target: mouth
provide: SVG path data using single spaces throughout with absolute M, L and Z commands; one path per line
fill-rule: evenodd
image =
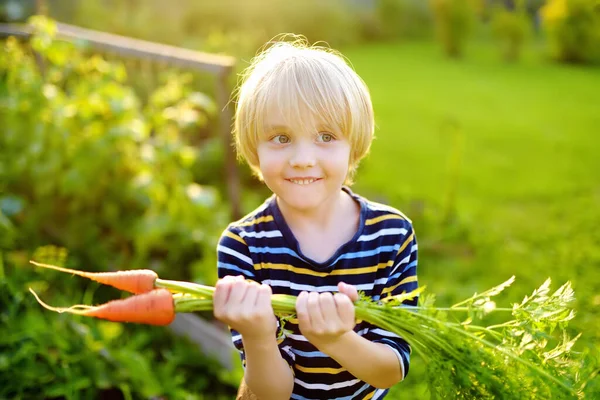
M 285 180 L 295 184 L 300 185 L 308 185 L 318 181 L 322 179 L 323 178 L 290 178 Z

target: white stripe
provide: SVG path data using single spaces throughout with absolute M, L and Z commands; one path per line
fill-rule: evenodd
M 386 211 L 400 216 L 407 220 L 408 222 L 412 223 L 412 222 L 407 216 L 397 209 L 393 207 L 370 201 L 367 201 L 367 205 L 369 209 L 377 211 Z
M 371 332 L 382 336 L 396 338 L 401 338 L 400 336 L 396 335 L 397 334 L 381 329 L 378 328 L 371 330 Z
M 226 247 L 219 245 L 217 247 L 217 251 L 223 252 L 223 253 L 231 255 L 248 264 L 251 266 L 254 266 L 251 258 L 240 253 L 227 247 Z
M 408 255 L 397 264 L 390 273 L 389 276 L 393 275 L 400 266 L 407 263 L 410 259 L 410 255 Z
M 365 334 L 369 331 L 369 328 L 364 328 L 366 329 L 361 330 L 357 332 L 356 332 L 359 336 L 363 336 Z
M 372 210 L 379 211 L 386 211 L 394 213 L 398 213 L 400 212 L 396 209 L 390 206 L 370 201 L 367 201 L 368 208 Z
M 285 351 L 286 355 L 287 353 L 295 362 L 295 353 L 293 353 L 291 346 L 288 345 L 281 348 L 281 350 Z
M 381 398 L 380 396 L 386 393 L 386 389 L 379 389 L 374 393 L 374 397 L 373 395 L 372 400 L 377 400 Z
M 287 334 L 286 337 L 292 339 L 299 341 L 307 342 L 308 341 L 303 335 L 293 334 Z
M 331 286 L 317 286 L 298 284 L 297 283 L 284 280 L 276 280 L 266 279 L 261 282 L 272 287 L 282 287 L 289 288 L 295 290 L 301 291 L 316 292 L 337 292 L 339 291 L 337 286 L 329 285 Z M 374 285 L 387 283 L 387 278 L 381 278 L 376 280 L 372 283 L 356 285 L 357 290 L 369 291 L 373 289 Z
M 258 231 L 260 232 L 250 231 L 251 232 L 241 231 L 239 235 L 239 236 L 243 238 L 247 237 L 260 238 L 265 238 L 282 237 L 282 233 L 278 230 L 274 230 L 272 231 Z
M 399 235 L 406 235 L 408 231 L 406 230 L 408 229 L 400 228 L 389 228 L 385 229 L 382 229 L 372 234 L 368 235 L 361 235 L 358 239 L 357 241 L 368 241 L 372 240 L 381 236 L 394 235 L 398 234 Z
M 396 355 L 398 359 L 400 366 L 402 374 L 402 380 L 404 379 L 405 375 L 403 359 L 401 355 L 398 351 L 398 350 L 388 345 L 388 346 Z
M 306 383 L 302 381 L 295 377 L 295 382 L 300 385 L 308 389 L 312 389 L 325 390 L 325 391 L 342 388 L 351 386 L 356 384 L 360 382 L 360 380 L 356 379 L 349 381 L 341 382 L 333 384 L 312 384 Z

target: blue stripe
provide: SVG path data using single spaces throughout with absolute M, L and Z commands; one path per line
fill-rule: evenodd
M 249 251 L 252 253 L 256 253 L 263 254 L 267 253 L 272 254 L 285 254 L 290 255 L 297 258 L 300 258 L 298 254 L 294 251 L 288 248 L 276 247 L 255 247 L 249 246 Z
M 321 357 L 329 357 L 329 356 L 319 351 L 315 351 L 307 352 L 299 350 L 293 348 L 290 350 L 296 354 L 302 356 L 310 358 Z
M 393 246 L 381 246 L 373 250 L 362 251 L 358 252 L 350 253 L 343 254 L 338 257 L 334 263 L 341 259 L 351 259 L 358 258 L 367 257 L 379 254 L 386 251 L 396 251 L 400 248 L 400 244 L 397 244 Z
M 239 272 L 249 277 L 255 278 L 255 275 L 251 272 L 240 268 L 234 265 L 226 263 L 218 262 L 218 268 L 221 268 Z

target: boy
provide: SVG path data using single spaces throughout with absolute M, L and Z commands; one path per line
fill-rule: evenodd
M 238 152 L 274 194 L 245 218 L 228 226 L 221 236 L 217 250 L 219 279 L 214 296 L 214 316 L 231 327 L 234 345 L 240 352 L 245 370 L 239 396 L 243 398 L 251 393 L 260 399 L 382 399 L 392 385 L 402 380 L 408 372 L 410 348 L 403 338 L 365 322 L 356 323 L 353 302 L 358 298 L 357 289 L 376 299 L 416 289 L 417 243 L 410 220 L 393 208 L 372 202 L 352 192 L 347 186 L 360 160 L 368 153 L 374 130 L 373 112 L 369 93 L 364 83 L 336 52 L 299 41 L 276 43 L 253 60 L 240 87 L 235 122 L 235 138 Z M 297 317 L 280 326 L 273 314 L 270 299 L 271 293 L 297 295 Z

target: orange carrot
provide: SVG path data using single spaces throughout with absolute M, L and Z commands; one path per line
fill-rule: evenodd
M 175 319 L 175 308 L 172 294 L 166 289 L 158 289 L 121 300 L 114 300 L 98 306 L 77 305 L 66 308 L 52 307 L 43 302 L 33 290 L 29 288 L 39 303 L 45 308 L 60 313 L 65 312 L 108 320 L 116 322 L 127 322 L 154 325 L 168 325 Z
M 31 261 L 29 262 L 35 265 L 41 267 L 74 274 L 83 277 L 90 279 L 103 284 L 112 286 L 121 290 L 136 294 L 146 293 L 154 289 L 154 284 L 158 276 L 154 271 L 145 269 L 141 270 L 131 270 L 111 272 L 94 273 L 64 268 L 52 265 L 39 263 Z

